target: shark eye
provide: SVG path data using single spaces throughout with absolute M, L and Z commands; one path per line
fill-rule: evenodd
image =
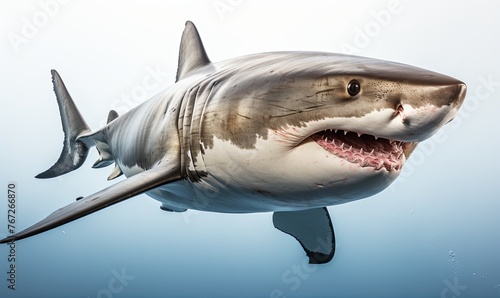
M 348 83 L 347 88 L 347 92 L 348 90 L 349 95 L 353 96 L 357 95 L 360 91 L 361 90 L 361 86 L 359 82 L 356 80 L 352 80 Z

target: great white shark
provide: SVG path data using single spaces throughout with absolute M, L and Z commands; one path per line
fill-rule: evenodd
M 41 221 L 19 232 L 2 239 L 0 243 L 20 240 L 57 227 L 142 193 L 160 201 L 162 210 L 181 212 L 191 209 L 214 212 L 235 213 L 273 212 L 273 223 L 276 228 L 296 238 L 308 255 L 310 263 L 328 263 L 335 253 L 335 235 L 327 207 L 369 197 L 383 190 L 397 178 L 411 153 L 419 143 L 430 137 L 455 116 L 465 97 L 466 85 L 457 79 L 413 66 L 362 57 L 320 52 L 274 52 L 249 55 L 215 63 L 210 62 L 194 23 L 187 21 L 181 40 L 176 83 L 120 117 L 114 110 L 109 113 L 107 125 L 96 131 L 91 131 L 73 101 L 58 73 L 52 69 L 53 83 L 64 131 L 64 143 L 61 155 L 55 164 L 36 178 L 52 178 L 75 170 L 83 164 L 91 147 L 96 146 L 100 157 L 92 167 L 97 168 L 115 164 L 109 180 L 124 174 L 126 179 L 57 210 Z

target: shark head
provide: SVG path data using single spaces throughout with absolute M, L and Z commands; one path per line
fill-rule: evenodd
M 453 119 L 464 99 L 466 88 L 464 83 L 453 78 L 423 69 L 402 64 L 366 58 L 325 53 L 295 52 L 279 52 L 248 56 L 216 65 L 220 70 L 214 79 L 220 86 L 213 88 L 204 110 L 204 119 L 201 129 L 201 142 L 207 151 L 218 146 L 226 147 L 222 156 L 213 159 L 214 164 L 233 161 L 245 176 L 240 185 L 266 193 L 314 193 L 318 197 L 331 197 L 346 201 L 374 194 L 388 186 L 399 174 L 404 164 L 417 144 L 430 137 L 444 125 Z M 214 167 L 207 164 L 208 171 Z M 205 161 L 211 161 L 209 156 Z
M 454 118 L 465 97 L 466 85 L 457 79 L 420 68 L 398 63 L 347 55 L 316 52 L 273 52 L 246 56 L 217 63 L 208 63 L 197 72 L 204 78 L 197 86 L 207 94 L 203 104 L 196 104 L 201 121 L 199 127 L 190 126 L 191 131 L 199 129 L 199 141 L 203 157 L 195 168 L 201 168 L 219 181 L 231 181 L 232 186 L 268 196 L 295 198 L 302 207 L 333 205 L 370 196 L 384 189 L 400 174 L 405 162 L 418 144 L 431 136 Z

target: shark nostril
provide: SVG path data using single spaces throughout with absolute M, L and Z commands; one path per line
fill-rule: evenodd
M 406 120 L 406 117 L 404 109 L 402 104 L 399 104 L 396 109 L 395 111 L 395 115 L 393 116 L 397 117 L 399 115 L 401 118 L 401 120 L 404 124 Z

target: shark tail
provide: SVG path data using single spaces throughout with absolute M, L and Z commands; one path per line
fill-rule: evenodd
M 57 71 L 53 70 L 51 71 L 54 90 L 56 96 L 62 123 L 64 134 L 63 148 L 59 158 L 54 165 L 44 172 L 37 175 L 36 178 L 53 178 L 70 172 L 80 167 L 84 162 L 88 154 L 90 146 L 94 145 L 93 142 L 85 141 L 89 140 L 88 136 L 91 135 L 91 131 L 87 124 L 78 110 Z

